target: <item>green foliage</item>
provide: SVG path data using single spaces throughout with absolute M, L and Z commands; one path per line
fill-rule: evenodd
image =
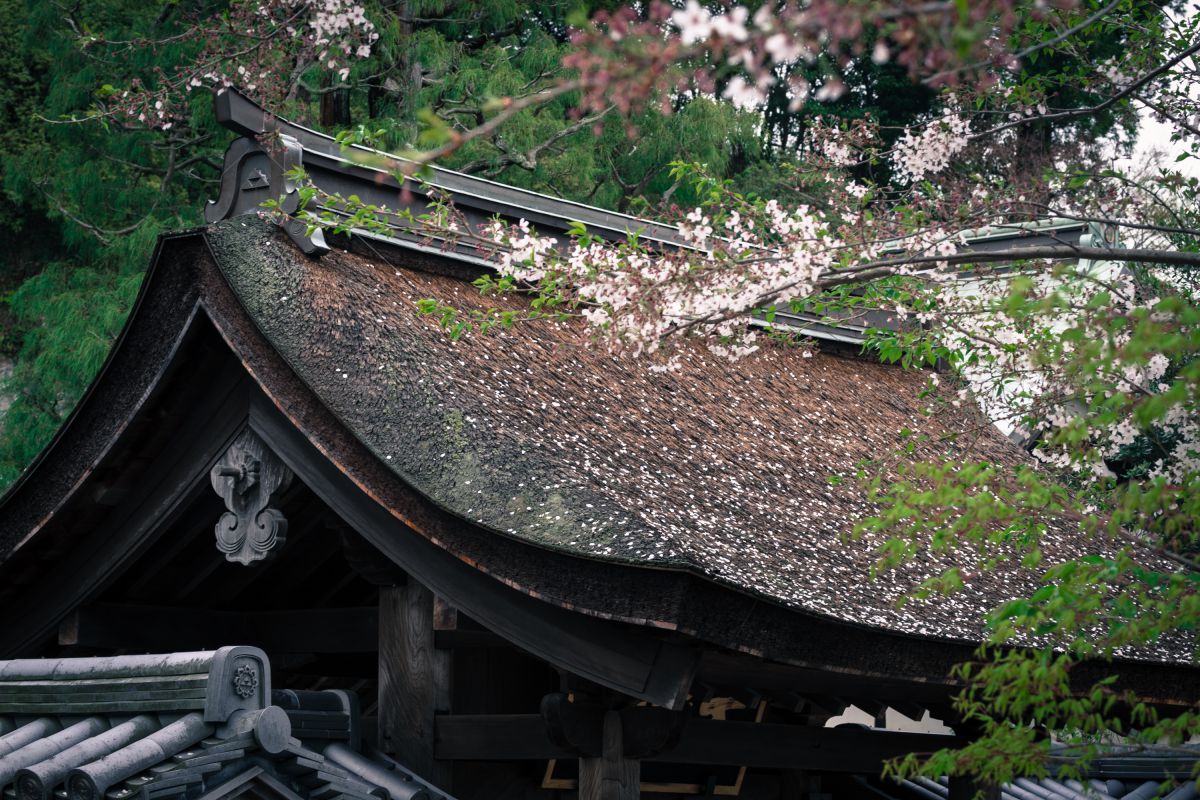
M 56 431 L 104 361 L 112 341 L 121 328 L 135 298 L 143 276 L 139 270 L 99 270 L 57 262 L 46 267 L 42 272 L 23 283 L 9 301 L 18 321 L 28 329 L 8 384 L 14 395 L 4 420 L 9 434 L 0 441 L 0 484 L 13 481 Z
M 99 368 L 130 307 L 158 233 L 196 224 L 225 140 L 213 124 L 208 97 L 195 97 L 192 119 L 164 134 L 95 115 L 117 86 L 186 58 L 196 45 L 182 40 L 153 51 L 124 44 L 104 51 L 93 43 L 106 38 L 166 37 L 183 29 L 180 9 L 130 0 L 96 0 L 75 5 L 67 17 L 53 4 L 3 0 L 0 45 L 6 80 L 0 92 L 0 141 L 1 209 L 9 225 L 9 248 L 0 266 L 0 289 L 4 294 L 2 351 L 15 361 L 2 391 L 11 402 L 0 438 L 0 486 L 12 481 L 55 432 Z
M 1106 289 L 1080 297 L 1063 273 L 1060 288 L 1048 292 L 1027 278 L 1013 278 L 995 307 L 1014 328 L 1040 334 L 1010 348 L 1028 351 L 1036 368 L 1063 381 L 1051 386 L 1058 401 L 1075 409 L 1072 418 L 1046 431 L 1038 446 L 1046 453 L 1067 452 L 1075 464 L 1106 463 L 1115 473 L 1086 480 L 1074 473 L 988 463 L 920 462 L 895 466 L 894 473 L 866 471 L 868 490 L 881 511 L 860 524 L 860 531 L 888 534 L 877 569 L 888 569 L 926 552 L 953 553 L 957 566 L 924 582 L 912 596 L 919 601 L 962 589 L 973 573 L 998 569 L 1035 578 L 1037 589 L 997 607 L 987 619 L 989 646 L 955 672 L 967 687 L 955 702 L 957 712 L 980 736 L 968 746 L 923 757 L 912 756 L 888 767 L 891 774 L 973 774 L 995 782 L 1025 776 L 1081 777 L 1099 751 L 1092 745 L 1117 737 L 1148 748 L 1176 746 L 1200 732 L 1200 714 L 1196 710 L 1161 718 L 1120 685 L 1117 665 L 1108 676 L 1082 682 L 1076 668 L 1084 658 L 1105 663 L 1133 649 L 1162 644 L 1185 649 L 1200 623 L 1200 545 L 1195 524 L 1200 514 L 1194 467 L 1163 475 L 1161 459 L 1193 461 L 1197 453 L 1170 453 L 1181 441 L 1172 423 L 1195 418 L 1200 397 L 1200 313 L 1193 294 L 1163 279 L 1164 270 L 1142 271 L 1142 303 L 1116 313 L 1114 295 Z M 1122 376 L 1163 358 L 1172 366 L 1139 391 L 1112 391 Z M 1058 534 L 1074 528 L 1088 535 L 1092 553 L 1063 561 L 1061 552 L 1048 557 Z M 876 343 L 885 353 L 916 349 L 927 334 L 881 335 Z M 1139 434 L 1109 457 L 1102 432 L 1123 427 Z M 1071 746 L 1072 761 L 1049 757 L 1050 735 Z M 948 354 L 952 363 L 969 363 L 977 356 L 962 350 Z
M 735 175 L 752 166 L 767 164 L 758 117 L 702 97 L 680 103 L 673 116 L 651 111 L 627 121 L 612 114 L 580 121 L 571 114 L 577 98 L 571 94 L 521 112 L 505 124 L 500 136 L 469 141 L 443 163 L 447 166 L 513 185 L 621 211 L 651 213 L 673 185 L 664 168 L 670 161 L 684 157 L 703 161 L 720 174 Z M 564 74 L 558 63 L 567 51 L 564 8 L 533 3 L 476 3 L 461 3 L 445 9 L 439 3 L 414 4 L 413 14 L 432 21 L 420 26 L 405 26 L 397 20 L 383 26 L 374 67 L 387 78 L 383 87 L 365 91 L 366 109 L 379 146 L 395 151 L 438 146 L 451 135 L 482 123 L 500 108 L 492 101 L 504 97 L 519 98 L 549 86 Z M 400 78 L 418 68 L 424 75 L 418 88 Z M 595 3 L 573 9 L 585 17 L 609 3 Z M 690 202 L 690 197 L 671 192 L 673 201 Z M 472 20 L 468 26 L 451 21 L 464 18 Z M 631 140 L 629 125 L 637 130 Z

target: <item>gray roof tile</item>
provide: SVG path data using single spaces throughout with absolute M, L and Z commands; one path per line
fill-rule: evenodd
M 0 663 L 0 793 L 13 793 L 18 800 L 45 800 L 54 794 L 75 800 L 169 797 L 192 798 L 217 790 L 248 769 L 260 769 L 302 800 L 323 800 L 336 797 L 358 800 L 390 796 L 395 800 L 450 800 L 447 796 L 387 761 L 373 761 L 355 752 L 357 710 L 347 706 L 349 695 L 341 692 L 281 692 L 278 698 L 289 710 L 269 704 L 269 698 L 239 709 L 210 694 L 207 701 L 180 700 L 177 706 L 135 716 L 110 707 L 130 679 L 147 686 L 144 680 L 176 676 L 179 665 L 187 663 L 187 675 L 228 678 L 224 657 L 255 652 L 262 658 L 259 685 L 270 687 L 267 658 L 251 648 L 226 648 L 215 652 L 157 657 L 124 656 L 107 659 L 54 659 Z M 294 735 L 289 712 L 307 720 L 323 713 L 328 721 L 308 747 Z M 48 713 L 37 717 L 22 716 L 21 694 L 30 682 L 33 678 Z M 75 691 L 84 674 L 91 690 L 85 700 Z M 320 751 L 337 747 L 333 760 Z M 124 702 L 137 706 L 127 690 Z M 60 680 L 38 680 L 53 675 Z

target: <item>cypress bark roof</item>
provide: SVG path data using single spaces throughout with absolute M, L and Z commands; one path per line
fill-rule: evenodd
M 158 435 L 150 449 L 175 446 L 171 431 L 142 416 L 159 383 L 185 365 L 191 333 L 212 328 L 286 421 L 275 434 L 303 438 L 310 483 L 348 479 L 364 507 L 401 523 L 403 532 L 384 540 L 380 522 L 373 544 L 407 569 L 424 554 L 407 533 L 436 545 L 421 579 L 468 582 L 454 570 L 468 564 L 471 579 L 493 578 L 540 606 L 512 605 L 541 620 L 541 600 L 570 615 L 654 628 L 803 667 L 938 680 L 979 641 L 982 612 L 1032 589 L 1033 576 L 1010 568 L 989 570 L 952 598 L 898 608 L 895 601 L 917 580 L 953 565 L 925 554 L 903 571 L 870 581 L 879 539 L 846 537 L 857 519 L 872 512 L 851 477 L 863 459 L 886 457 L 923 436 L 913 456 L 1012 464 L 1029 456 L 965 410 L 927 416 L 918 397 L 927 375 L 858 359 L 773 350 L 731 365 L 685 343 L 682 370 L 658 376 L 642 361 L 598 353 L 581 326 L 536 322 L 514 332 L 453 342 L 434 320 L 417 316 L 414 301 L 431 297 L 469 312 L 486 304 L 465 280 L 487 264 L 453 246 L 439 250 L 405 229 L 357 238 L 356 254 L 337 249 L 316 261 L 298 253 L 322 251 L 295 219 L 288 236 L 255 214 L 265 199 L 298 201 L 283 168 L 301 164 L 326 192 L 357 193 L 381 204 L 397 197 L 420 213 L 422 194 L 402 195 L 396 178 L 349 162 L 333 140 L 278 119 L 228 92 L 218 95 L 218 118 L 243 135 L 227 151 L 220 198 L 207 209 L 214 226 L 163 238 L 139 303 L 102 373 L 56 439 L 0 503 L 0 544 L 7 573 L 40 586 L 44 612 L 12 620 L 0 633 L 14 653 L 47 633 L 78 597 L 100 585 L 110 565 L 74 560 L 79 596 L 47 589 L 41 575 L 103 516 L 114 485 L 136 485 L 124 447 L 132 420 Z M 578 206 L 460 175 L 438 174 L 475 225 L 493 214 L 530 217 L 541 231 L 564 231 Z M 458 597 L 532 651 L 579 625 L 563 616 L 554 636 L 533 637 L 528 619 L 510 625 L 497 609 L 507 600 L 472 582 Z M 1070 558 L 1105 546 L 1066 530 L 1052 530 L 1043 543 L 1046 560 Z M 1148 661 L 1191 662 L 1195 642 L 1183 636 L 1127 655 Z M 593 209 L 588 214 L 612 238 L 641 222 Z M 656 676 L 649 655 L 662 642 L 639 640 L 621 652 Z M 1169 670 L 1152 670 L 1153 696 L 1173 695 L 1182 686 Z M 1080 226 L 1061 230 L 1056 222 L 1037 236 L 1093 236 Z M 658 700 L 677 697 L 675 681 L 645 689 Z M 4 581 L 0 597 L 21 597 L 25 582 Z M 977 243 L 984 249 L 1032 232 L 1023 230 Z M 199 472 L 158 490 L 171 496 Z M 178 401 L 179 416 L 191 415 L 191 396 Z M 587 633 L 603 638 L 613 631 L 598 624 Z M 276 133 L 282 156 L 264 146 Z
M 730 364 L 686 343 L 680 371 L 655 375 L 645 362 L 597 350 L 581 326 L 538 321 L 511 332 L 453 340 L 435 320 L 417 315 L 415 301 L 430 297 L 468 312 L 496 303 L 461 280 L 418 270 L 402 251 L 370 258 L 337 249 L 317 261 L 305 258 L 267 222 L 245 215 L 210 227 L 206 235 L 219 267 L 261 332 L 319 398 L 391 471 L 447 510 L 492 531 L 576 556 L 692 572 L 746 593 L 805 612 L 903 633 L 977 641 L 982 612 L 1031 588 L 1030 577 L 1005 568 L 988 573 L 955 597 L 897 608 L 895 601 L 915 579 L 951 565 L 927 560 L 873 582 L 868 577 L 880 540 L 848 538 L 855 521 L 872 512 L 852 477 L 862 460 L 885 456 L 903 445 L 902 430 L 931 437 L 914 455 L 1013 463 L 1028 456 L 980 419 L 967 413 L 927 415 L 918 396 L 928 375 L 858 359 L 776 350 Z M 1047 558 L 1080 554 L 1094 543 L 1062 530 L 1046 536 Z

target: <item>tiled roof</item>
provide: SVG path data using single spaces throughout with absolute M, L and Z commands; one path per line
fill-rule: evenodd
M 1020 778 L 1001 787 L 1000 800 L 1194 800 L 1200 796 L 1200 787 L 1195 779 L 1200 763 L 1200 742 L 1161 749 L 1149 749 L 1141 745 L 1104 745 L 1090 760 L 1084 781 L 1069 778 L 1062 774 L 1046 778 Z M 945 778 L 935 780 L 921 777 L 900 781 L 887 781 L 867 776 L 855 776 L 855 782 L 863 789 L 862 796 L 882 798 L 886 800 L 950 800 L 949 780 Z M 1055 774 L 1068 767 L 1078 767 L 1078 753 L 1065 744 L 1057 743 L 1052 746 L 1049 761 L 1051 774 Z
M 344 692 L 271 692 L 269 666 L 264 654 L 254 648 L 223 648 L 219 651 L 148 656 L 0 661 L 0 788 L 6 797 L 33 800 L 55 797 L 75 800 L 222 797 L 256 780 L 287 800 L 445 800 L 446 796 L 378 753 L 370 758 L 359 753 L 354 698 Z
M 896 452 L 904 429 L 917 433 L 916 457 L 987 460 L 1011 464 L 1028 456 L 968 412 L 927 415 L 918 396 L 928 374 L 854 358 L 776 350 L 731 364 L 685 343 L 679 371 L 655 375 L 644 361 L 607 354 L 593 345 L 581 325 L 537 321 L 513 331 L 453 340 L 436 320 L 417 315 L 415 303 L 428 297 L 469 312 L 522 300 L 485 298 L 464 281 L 415 269 L 403 252 L 369 257 L 336 250 L 317 260 L 306 258 L 268 222 L 244 215 L 209 227 L 205 236 L 223 274 L 263 335 L 332 413 L 393 472 L 435 502 L 484 528 L 534 544 L 593 559 L 690 571 L 742 591 L 797 609 L 898 632 L 977 641 L 982 611 L 1031 589 L 1032 576 L 1001 568 L 990 572 L 959 594 L 934 604 L 897 607 L 896 600 L 915 579 L 951 565 L 927 559 L 902 574 L 869 579 L 878 539 L 845 537 L 870 508 L 852 478 L 861 461 Z M 1071 557 L 1096 544 L 1067 531 L 1046 535 L 1045 558 Z
M 1075 780 L 1065 779 L 1061 781 L 1050 778 L 1038 779 L 1021 778 L 1001 788 L 1001 800 L 1194 800 L 1199 794 L 1195 780 L 1169 780 L 1128 777 L 1127 778 L 1091 779 L 1084 783 Z M 924 778 L 919 778 L 895 784 L 860 779 L 865 795 L 897 800 L 949 800 L 948 782 L 944 779 L 937 781 Z

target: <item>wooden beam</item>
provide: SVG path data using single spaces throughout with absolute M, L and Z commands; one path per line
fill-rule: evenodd
M 435 720 L 435 753 L 438 758 L 447 760 L 542 761 L 573 758 L 577 754 L 566 745 L 553 743 L 549 735 L 546 720 L 539 714 L 460 714 L 456 715 L 438 715 Z
M 452 775 L 451 763 L 435 757 L 435 714 L 450 709 L 450 653 L 435 648 L 433 624 L 434 595 L 428 588 L 411 579 L 404 586 L 381 587 L 379 591 L 379 680 L 378 719 L 380 748 L 427 781 L 440 787 L 449 788 Z
M 916 752 L 929 752 L 940 748 L 962 746 L 962 738 L 944 735 L 882 731 L 853 726 L 825 728 L 783 724 L 721 721 L 703 718 L 687 718 L 677 744 L 643 760 L 678 763 L 731 765 L 768 769 L 799 769 L 859 773 L 877 773 L 885 760 Z M 471 760 L 547 760 L 572 756 L 571 750 L 551 740 L 544 718 L 538 714 L 515 715 L 439 715 L 435 721 L 437 758 Z M 626 729 L 636 727 L 636 719 L 626 719 Z
M 379 609 L 372 607 L 298 609 L 236 612 L 184 607 L 99 603 L 74 609 L 59 625 L 58 644 L 99 648 L 166 652 L 205 649 L 231 644 L 255 645 L 271 653 L 300 653 L 329 654 L 374 652 L 378 644 Z
M 450 630 L 434 630 L 435 645 L 438 649 L 447 650 L 487 648 L 512 648 L 512 644 L 503 638 L 489 631 L 483 630 L 462 629 Z
M 579 759 L 578 800 L 637 800 L 640 796 L 640 761 L 625 756 L 623 742 L 622 717 L 618 711 L 610 709 L 604 714 L 602 734 L 602 754 L 597 757 L 583 757 Z
M 603 755 L 604 732 L 609 711 L 603 704 L 584 701 L 573 701 L 567 694 L 553 693 L 543 697 L 540 708 L 550 740 L 583 757 L 598 757 Z M 687 717 L 684 713 L 653 707 L 628 706 L 617 712 L 621 718 L 621 738 L 624 755 L 634 759 L 644 759 L 675 748 Z
M 899 680 L 872 675 L 865 675 L 813 669 L 772 662 L 746 655 L 710 651 L 704 653 L 696 673 L 696 679 L 721 687 L 737 686 L 778 691 L 790 691 L 805 695 L 820 695 L 870 697 L 888 703 L 889 698 L 911 705 L 917 703 L 925 705 L 948 704 L 950 696 L 962 688 L 947 680 L 941 683 Z

